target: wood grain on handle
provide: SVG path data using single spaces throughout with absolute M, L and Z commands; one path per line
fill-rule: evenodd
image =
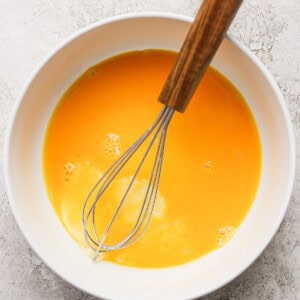
M 174 66 L 162 90 L 158 100 L 167 106 L 171 107 L 180 112 L 184 112 L 194 92 L 212 59 L 221 43 L 226 32 L 241 4 L 243 0 L 204 0 L 186 37 Z

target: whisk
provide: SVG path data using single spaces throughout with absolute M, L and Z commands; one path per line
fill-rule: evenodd
M 243 0 L 204 0 L 186 37 L 176 61 L 162 90 L 158 100 L 164 105 L 158 117 L 147 131 L 115 161 L 99 180 L 90 192 L 85 201 L 82 212 L 82 220 L 85 239 L 88 245 L 94 252 L 94 260 L 101 253 L 117 250 L 128 247 L 141 238 L 149 226 L 154 211 L 161 174 L 167 130 L 173 115 L 175 111 L 184 112 L 196 88 L 219 46 L 226 32 Z M 118 242 L 107 244 L 107 239 L 115 222 L 135 183 L 142 167 L 149 155 L 150 151 L 155 151 L 154 159 L 147 186 L 134 224 L 128 234 Z M 97 217 L 96 209 L 101 209 L 103 195 L 114 181 L 119 173 L 124 169 L 130 160 L 143 144 L 145 151 L 122 197 L 104 231 L 100 235 L 94 222 Z

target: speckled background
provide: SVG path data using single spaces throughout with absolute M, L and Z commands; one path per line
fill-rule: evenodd
M 288 211 L 278 232 L 268 247 L 252 266 L 228 285 L 205 297 L 206 300 L 219 299 L 300 299 L 300 181 L 300 81 L 300 0 L 245 0 L 243 6 L 230 29 L 232 34 L 258 56 L 274 76 L 286 100 L 294 127 L 297 141 L 297 169 L 296 180 Z M 201 1 L 197 0 L 53 0 L 0 0 L 0 169 L 3 170 L 3 151 L 4 137 L 10 112 L 25 81 L 33 70 L 45 55 L 62 41 L 82 27 L 107 17 L 128 12 L 147 11 L 156 11 L 173 12 L 193 16 Z M 94 298 L 73 287 L 56 275 L 35 255 L 19 230 L 12 215 L 5 190 L 3 176 L 0 172 L 0 299 L 86 299 L 90 300 Z

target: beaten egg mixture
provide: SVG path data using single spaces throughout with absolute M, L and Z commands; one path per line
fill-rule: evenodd
M 124 265 L 145 268 L 167 267 L 182 264 L 200 257 L 226 244 L 234 235 L 246 216 L 254 200 L 259 182 L 261 170 L 261 148 L 259 136 L 255 121 L 243 97 L 231 83 L 217 71 L 210 66 L 202 80 L 187 109 L 183 114 L 175 113 L 169 127 L 168 131 L 160 185 L 153 217 L 148 230 L 138 242 L 129 248 L 110 252 L 103 255 L 104 260 Z M 67 231 L 80 246 L 87 249 L 82 226 L 82 206 L 89 192 L 100 177 L 106 170 L 154 121 L 162 108 L 157 99 L 165 81 L 176 58 L 176 53 L 158 50 L 147 50 L 126 53 L 109 59 L 87 70 L 68 90 L 62 98 L 49 123 L 45 139 L 43 161 L 45 182 L 49 198 L 59 219 Z M 137 210 L 136 203 L 140 202 L 148 183 L 148 177 L 139 176 L 133 188 L 133 193 L 125 210 L 120 216 L 118 230 L 134 222 L 134 214 Z M 130 169 L 114 182 L 106 199 L 113 203 L 118 200 L 124 191 L 134 171 Z M 101 218 L 96 218 L 96 223 L 105 220 L 105 206 Z M 152 164 L 146 165 L 149 170 Z

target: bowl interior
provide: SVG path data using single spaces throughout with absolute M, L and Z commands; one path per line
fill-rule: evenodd
M 253 262 L 266 246 L 278 228 L 288 204 L 292 186 L 294 173 L 295 157 L 292 131 L 286 107 L 277 87 L 260 63 L 242 47 L 229 38 L 225 39 L 212 64 L 236 85 L 247 100 L 256 120 L 262 141 L 263 159 L 262 176 L 257 196 L 251 210 L 234 239 L 226 246 L 186 265 L 158 270 L 144 270 L 119 266 L 104 262 L 96 264 L 92 263 L 65 231 L 59 222 L 47 198 L 42 171 L 42 153 L 43 141 L 48 122 L 54 109 L 65 90 L 89 67 L 110 56 L 131 50 L 153 48 L 179 50 L 181 44 L 192 20 L 189 18 L 163 14 L 140 15 L 117 17 L 88 27 L 70 39 L 56 51 L 51 54 L 29 81 L 21 96 L 13 117 L 8 137 L 6 151 L 6 183 L 12 209 L 19 225 L 30 244 L 37 253 L 52 269 L 69 282 L 92 294 L 106 298 L 138 299 L 142 297 L 152 299 L 180 299 L 201 296 L 223 285 L 235 277 Z

